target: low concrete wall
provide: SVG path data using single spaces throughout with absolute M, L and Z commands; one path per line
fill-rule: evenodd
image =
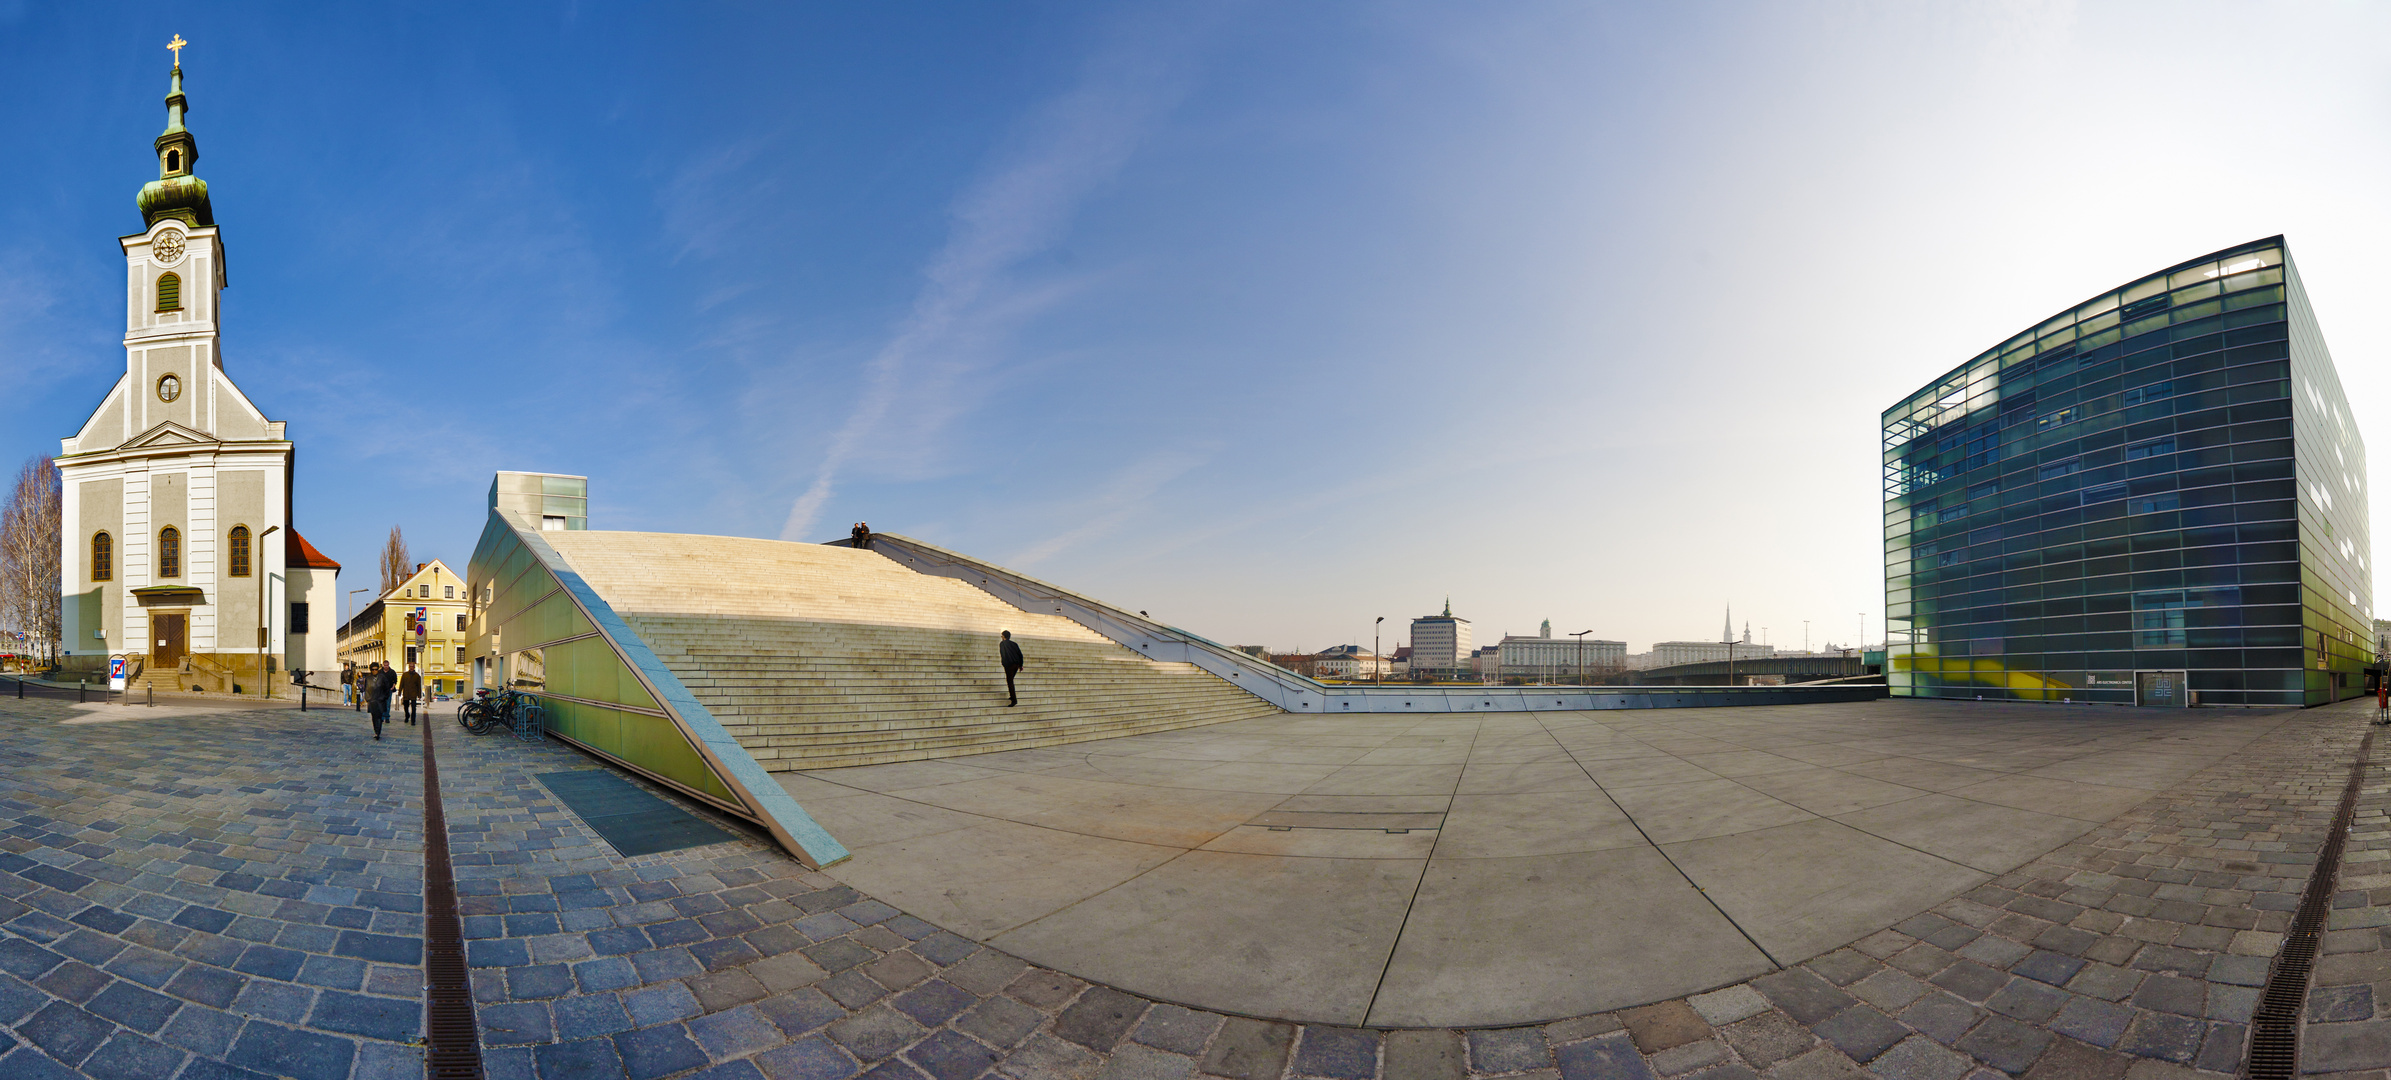
M 986 562 L 897 534 L 875 533 L 871 549 L 920 573 L 963 580 L 1025 611 L 1064 616 L 1152 659 L 1190 663 L 1292 713 L 1431 712 L 1508 712 L 1741 706 L 1858 701 L 1887 696 L 1885 686 L 1837 686 L 1593 687 L 1571 688 L 1439 686 L 1365 687 L 1323 684 L 1195 635 Z

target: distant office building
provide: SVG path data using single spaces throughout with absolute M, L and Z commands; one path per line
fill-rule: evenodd
M 1626 642 L 1588 638 L 1581 641 L 1574 637 L 1554 638 L 1547 634 L 1540 637 L 1507 636 L 1499 642 L 1499 674 L 1506 677 L 1575 679 L 1581 672 L 1597 673 L 1616 670 L 1626 666 Z
M 1445 673 L 1466 669 L 1472 650 L 1472 636 L 1469 621 L 1451 615 L 1449 597 L 1442 614 L 1417 618 L 1411 624 L 1411 645 L 1410 670 Z
M 1656 642 L 1650 653 L 1650 667 L 1665 667 L 1680 664 L 1776 656 L 1773 646 L 1753 643 L 1745 640 L 1730 643 L 1721 641 L 1680 641 Z
M 2364 449 L 2326 345 L 2280 235 L 2184 262 L 2063 311 L 1951 371 L 1883 413 L 1890 692 L 1896 696 L 2096 701 L 2158 705 L 2316 705 L 2356 695 L 2374 649 Z

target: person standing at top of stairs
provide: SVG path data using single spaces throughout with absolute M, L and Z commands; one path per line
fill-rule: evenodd
M 1024 665 L 1024 657 L 1021 649 L 1012 639 L 1009 631 L 1000 631 L 1001 638 L 999 650 L 1008 692 L 1008 707 L 1018 705 L 1018 697 L 1015 688 L 1015 677 Z

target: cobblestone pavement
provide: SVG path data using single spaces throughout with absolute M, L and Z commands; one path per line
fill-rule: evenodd
M 2379 728 L 2361 789 L 2307 1006 L 2302 1053 L 2302 1072 L 2383 1078 L 2391 1067 L 2391 761 L 2390 732 Z
M 153 1079 L 245 1075 L 226 1066 L 274 1075 L 392 1077 L 419 1075 L 421 956 L 421 761 L 419 744 L 403 738 L 375 742 L 351 712 L 132 707 L 11 698 L 0 707 L 0 948 L 0 1075 L 13 1080 L 76 1075 Z
M 992 1071 L 1011 1080 L 1356 1080 L 1514 1076 L 1527 1080 L 1825 1080 L 1872 1075 L 1887 1080 L 2168 1080 L 2237 1070 L 2255 997 L 2329 823 L 2370 712 L 2355 702 L 2301 713 L 2239 755 L 2018 870 L 1848 947 L 1741 985 L 1613 1013 L 1509 1029 L 1377 1031 L 1231 1017 L 1159 1003 L 1028 965 L 900 912 L 788 860 L 750 831 L 731 844 L 621 860 L 530 777 L 593 764 L 571 751 L 435 729 L 488 1073 L 494 1077 L 695 1076 L 779 1080 L 969 1080 Z M 0 920 L 0 1012 L 22 1045 L 0 1059 L 0 1076 L 38 1076 L 53 1056 L 93 1075 L 217 1077 L 216 1062 L 295 1076 L 383 1075 L 416 1068 L 392 1011 L 378 1027 L 351 1019 L 351 1003 L 407 999 L 417 984 L 395 954 L 353 957 L 345 932 L 415 947 L 419 854 L 413 740 L 400 753 L 247 714 L 168 725 L 73 726 L 0 708 L 8 733 L 0 793 L 9 920 Z M 2391 1019 L 2377 1020 L 2375 982 L 2391 979 L 2391 783 L 2369 784 L 2311 1010 L 2311 1068 L 2379 1069 L 2391 1062 Z M 187 972 L 248 980 L 214 1005 L 175 988 Z M 215 931 L 181 925 L 190 911 L 241 909 Z M 214 1039 L 173 1038 L 190 1014 Z M 321 975 L 348 958 L 357 982 Z M 305 1041 L 319 1056 L 266 1053 Z M 192 855 L 240 859 L 219 870 Z

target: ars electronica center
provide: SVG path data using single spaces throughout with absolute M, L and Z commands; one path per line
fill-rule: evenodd
M 1893 696 L 2189 706 L 2290 706 L 2328 703 L 2361 694 L 2372 658 L 2370 551 L 2364 445 L 2285 239 L 2276 235 L 2174 265 L 2065 309 L 1948 372 L 1882 413 L 1889 685 Z

